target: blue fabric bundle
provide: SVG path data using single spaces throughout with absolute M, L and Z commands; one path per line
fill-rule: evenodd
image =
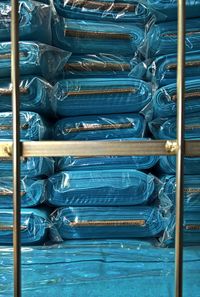
M 42 43 L 24 41 L 20 41 L 19 44 L 20 69 L 20 75 L 41 75 L 48 79 L 56 78 L 54 76 L 60 75 L 63 71 L 64 66 L 67 62 L 71 54 L 71 53 L 62 50 Z M 11 42 L 0 42 L 0 78 L 10 77 L 11 67 Z
M 35 40 L 50 44 L 52 39 L 51 32 L 51 7 L 40 3 L 26 0 L 27 1 L 19 0 L 19 36 L 20 40 Z M 0 2 L 0 41 L 10 41 L 11 29 L 10 24 L 11 26 L 11 5 L 9 1 Z
M 99 0 L 92 1 L 70 0 L 65 1 L 61 0 L 54 0 L 54 4 L 56 9 L 58 13 L 64 17 L 68 18 L 81 19 L 89 20 L 89 19 L 102 21 L 118 21 L 138 23 L 145 24 L 150 16 L 149 12 L 145 6 L 137 1 L 133 0 L 122 0 L 118 1 L 110 0 L 99 1 Z
M 154 24 L 147 34 L 148 54 L 149 58 L 150 57 L 165 55 L 170 54 L 177 53 L 177 21 L 173 22 L 167 22 L 158 24 Z M 186 52 L 200 50 L 200 33 L 199 29 L 200 25 L 200 19 L 192 19 L 186 21 L 186 33 L 185 48 Z
M 143 117 L 137 114 L 116 114 L 112 115 L 90 116 L 75 117 L 71 117 L 60 120 L 55 124 L 54 131 L 54 138 L 58 140 L 98 140 L 122 138 L 135 138 L 142 137 L 144 133 L 146 125 L 145 121 Z
M 70 50 L 70 52 L 78 54 L 86 54 L 109 53 L 118 55 L 133 55 L 139 49 L 142 44 L 144 40 L 144 29 L 140 28 L 140 27 L 133 24 L 126 24 L 122 23 L 118 24 L 95 21 L 90 21 L 67 19 L 58 19 L 55 23 L 53 27 L 53 41 L 54 45 L 62 48 L 65 50 Z
M 45 193 L 45 189 L 46 181 L 44 180 L 37 180 L 26 177 L 21 178 L 21 205 L 23 208 L 28 207 L 32 207 L 38 205 L 42 203 L 46 200 Z M 0 180 L 0 208 L 12 208 L 13 206 L 13 188 L 12 177 L 1 177 Z
M 158 170 L 160 173 L 171 174 L 175 174 L 176 172 L 176 158 L 173 156 L 161 156 L 158 163 Z M 184 160 L 184 174 L 191 175 L 197 175 L 199 174 L 200 162 L 200 157 L 185 157 Z
M 86 170 L 78 171 L 67 171 L 59 173 L 49 178 L 47 184 L 47 192 L 48 202 L 53 205 L 58 206 L 104 206 L 108 205 L 112 206 L 121 205 L 133 205 L 146 204 L 155 197 L 156 188 L 155 183 L 155 179 L 152 175 L 148 175 L 142 172 L 130 169 L 123 170 L 117 169 L 111 170 L 104 170 L 84 171 Z
M 21 139 L 24 140 L 39 140 L 47 138 L 50 134 L 51 131 L 47 127 L 43 120 L 40 116 L 39 114 L 32 112 L 24 111 L 26 112 L 20 112 L 20 131 Z M 13 135 L 12 126 L 12 112 L 0 112 L 0 139 L 3 140 L 12 139 L 12 133 Z
M 164 55 L 156 58 L 153 62 L 149 67 L 147 71 L 147 79 L 153 81 L 159 88 L 159 86 L 163 86 L 174 83 L 176 82 L 177 66 L 177 54 L 171 54 L 169 55 Z M 200 51 L 194 51 L 190 52 L 185 53 L 185 78 L 188 80 L 192 80 L 200 78 Z
M 53 241 L 59 241 L 67 239 L 112 238 L 132 238 L 155 237 L 159 235 L 164 228 L 164 224 L 162 216 L 158 208 L 147 206 L 112 207 L 106 206 L 108 207 L 70 207 L 60 208 L 51 215 L 52 225 L 51 234 Z
M 47 234 L 47 230 L 49 227 L 49 225 L 46 212 L 41 210 L 28 208 L 30 209 L 21 209 L 21 242 L 23 245 L 27 245 L 42 244 L 46 238 Z M 0 209 L 0 245 L 11 245 L 13 240 L 13 210 L 9 209 Z
M 158 118 L 149 123 L 149 127 L 155 139 L 175 139 L 176 137 L 176 119 L 177 118 L 174 117 L 167 119 Z M 199 139 L 200 137 L 200 113 L 192 114 L 186 115 L 185 120 L 185 138 L 188 139 Z
M 21 79 L 20 84 L 20 109 L 24 111 L 30 111 L 42 113 L 51 113 L 50 106 L 50 99 L 52 88 L 50 84 L 43 79 L 38 77 L 31 76 Z M 11 111 L 12 109 L 11 99 L 12 91 L 12 85 L 9 79 L 0 79 L 0 109 L 2 112 Z
M 78 116 L 82 115 L 123 113 L 130 112 L 139 112 L 143 107 L 149 103 L 152 97 L 151 94 L 151 89 L 150 85 L 141 80 L 129 78 L 84 78 L 78 79 L 63 80 L 58 82 L 53 89 L 52 104 L 52 108 L 57 116 Z

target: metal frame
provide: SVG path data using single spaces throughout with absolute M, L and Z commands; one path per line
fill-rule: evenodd
M 184 65 L 185 21 L 185 0 L 178 0 L 178 59 L 177 82 L 177 140 L 162 141 L 122 142 L 84 141 L 58 141 L 28 142 L 20 143 L 19 134 L 19 73 L 18 18 L 18 0 L 11 0 L 12 6 L 12 21 L 11 32 L 12 47 L 11 51 L 12 57 L 12 77 L 13 91 L 12 95 L 13 109 L 13 142 L 4 142 L 0 143 L 0 157 L 5 157 L 9 158 L 13 157 L 13 177 L 14 221 L 14 232 L 13 236 L 14 250 L 14 297 L 21 297 L 21 253 L 20 230 L 20 157 L 41 156 L 64 156 L 68 155 L 77 156 L 120 155 L 177 155 L 177 175 L 176 216 L 176 244 L 175 249 L 176 253 L 175 262 L 175 297 L 182 297 L 183 248 L 182 233 L 183 211 L 183 179 L 184 175 L 183 166 L 183 160 L 184 156 L 200 156 L 200 141 L 184 141 Z

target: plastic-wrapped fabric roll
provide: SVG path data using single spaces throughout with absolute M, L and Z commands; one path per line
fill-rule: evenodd
M 106 139 L 142 137 L 144 134 L 146 123 L 143 117 L 137 114 L 118 114 L 114 115 L 89 116 L 75 117 L 71 117 L 60 120 L 55 124 L 54 129 L 54 138 L 58 140 L 102 140 Z
M 142 46 L 144 39 L 144 29 L 134 24 L 129 24 L 121 23 L 119 24 L 95 21 L 87 21 L 74 19 L 59 19 L 54 23 L 53 30 L 53 44 L 64 49 L 76 54 L 92 54 L 105 53 L 118 55 L 133 55 Z
M 32 112 L 24 111 L 26 112 L 20 112 L 20 131 L 21 139 L 24 140 L 39 140 L 43 139 L 48 138 L 52 130 L 48 128 L 43 120 L 39 114 Z M 0 140 L 3 140 L 12 139 L 12 112 L 0 112 Z
M 29 207 L 33 207 L 41 204 L 46 201 L 45 190 L 46 181 L 44 180 L 37 180 L 26 177 L 23 177 L 21 181 L 21 206 L 24 208 Z M 0 208 L 12 208 L 13 206 L 13 200 L 12 202 L 13 194 L 13 190 L 12 177 L 1 177 L 0 180 Z
M 51 216 L 52 224 L 51 235 L 53 241 L 59 241 L 67 239 L 112 238 L 132 238 L 155 237 L 163 231 L 164 227 L 163 218 L 158 208 L 147 206 L 112 207 L 106 206 L 108 207 L 71 207 L 61 208 L 53 212 Z
M 154 199 L 156 195 L 156 190 L 155 179 L 153 175 L 130 169 L 123 170 L 117 169 L 113 170 L 75 171 L 65 171 L 52 176 L 48 179 L 47 186 L 47 193 L 48 201 L 51 205 L 58 206 L 104 206 L 108 205 L 113 206 L 118 205 L 135 205 L 146 204 Z
M 20 110 L 26 111 L 30 111 L 42 113 L 51 113 L 50 104 L 50 99 L 52 87 L 48 82 L 41 78 L 32 76 L 21 78 L 20 85 Z M 12 93 L 12 85 L 9 79 L 0 79 L 0 108 L 1 112 L 11 111 L 12 109 L 11 97 Z
M 48 79 L 54 78 L 62 73 L 64 65 L 66 64 L 71 54 L 71 53 L 62 50 L 48 45 L 36 42 L 20 41 L 19 44 L 20 71 L 20 75 L 41 75 Z M 11 67 L 11 42 L 0 42 L 0 78 L 10 77 Z
M 177 118 L 173 117 L 172 118 L 166 119 L 160 119 L 158 118 L 149 123 L 149 127 L 155 139 L 175 139 L 176 137 L 176 119 Z M 188 139 L 199 139 L 200 137 L 200 117 L 199 113 L 196 113 L 192 114 L 186 115 L 185 120 L 185 138 Z
M 177 66 L 177 55 L 175 54 L 171 54 L 169 55 L 164 55 L 156 58 L 149 67 L 147 71 L 147 79 L 153 81 L 159 88 L 159 86 L 163 86 L 174 83 L 176 82 Z M 200 78 L 200 51 L 194 51 L 190 52 L 187 52 L 185 56 L 185 78 L 188 80 L 192 80 Z
M 157 90 L 153 97 L 154 118 L 159 117 L 168 117 L 175 116 L 177 111 L 176 108 L 177 95 L 176 92 L 176 82 L 175 84 L 171 84 L 161 88 Z M 185 114 L 195 113 L 200 112 L 200 79 L 194 79 L 196 80 L 186 81 L 185 86 Z
M 34 158 L 35 157 L 28 157 L 30 158 L 25 158 L 21 159 L 21 176 L 36 177 L 47 177 L 53 174 L 54 170 L 54 162 L 53 158 L 42 157 L 38 157 Z M 12 161 L 7 158 L 4 159 L 0 158 L 0 177 L 11 176 L 12 174 Z
M 40 3 L 26 0 L 26 1 L 19 0 L 19 36 L 20 40 L 35 40 L 43 42 L 51 45 L 52 34 L 51 33 L 51 10 L 50 6 Z M 11 19 L 11 5 L 9 1 L 5 1 L 0 3 L 0 41 L 10 41 L 11 27 L 10 29 Z
M 30 209 L 21 209 L 21 244 L 26 245 L 43 244 L 47 236 L 47 231 L 49 227 L 48 216 L 47 212 L 38 209 L 34 209 L 28 208 Z M 0 209 L 0 245 L 11 245 L 13 237 L 13 210 L 9 209 Z
M 106 114 L 134 112 L 138 112 L 148 104 L 152 98 L 150 85 L 141 80 L 129 78 L 118 78 L 88 78 L 64 80 L 59 81 L 54 87 L 52 99 L 51 101 L 53 110 L 57 116 L 72 116 Z
M 161 156 L 158 162 L 158 170 L 160 173 L 169 174 L 175 174 L 176 172 L 176 158 L 173 156 Z M 189 175 L 197 175 L 199 174 L 200 162 L 200 157 L 185 157 L 184 160 L 184 174 Z
M 106 1 L 108 0 L 101 1 L 97 0 L 84 2 L 84 1 L 69 0 L 65 1 L 61 0 L 54 0 L 54 4 L 56 9 L 59 14 L 66 18 L 81 19 L 90 20 L 88 19 L 103 21 L 130 22 L 142 24 L 145 24 L 150 16 L 150 12 L 148 10 L 143 4 L 138 1 L 130 0 L 124 0 L 117 2 L 112 0 Z

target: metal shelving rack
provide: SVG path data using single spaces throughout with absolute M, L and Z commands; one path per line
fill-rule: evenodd
M 19 33 L 18 22 L 18 0 L 11 0 L 12 8 L 11 41 L 12 41 L 11 56 L 11 61 L 12 65 L 11 74 L 13 89 L 12 95 L 13 115 L 13 142 L 0 142 L 0 157 L 13 159 L 13 189 L 14 211 L 13 236 L 14 258 L 14 297 L 21 297 L 21 253 L 20 228 L 20 157 L 57 156 L 64 156 L 68 155 L 75 156 L 106 156 L 111 155 L 120 156 L 133 155 L 137 156 L 142 155 L 176 155 L 177 159 L 176 181 L 177 185 L 176 190 L 176 224 L 175 265 L 175 287 L 174 296 L 178 297 L 182 297 L 183 273 L 183 243 L 182 239 L 183 209 L 183 179 L 184 175 L 183 166 L 183 162 L 184 156 L 200 156 L 200 141 L 184 141 L 184 77 L 185 55 L 185 0 L 178 0 L 178 43 L 177 88 L 177 140 L 159 141 L 152 141 L 115 142 L 91 141 L 64 141 L 20 142 L 19 94 L 19 52 L 18 37 Z

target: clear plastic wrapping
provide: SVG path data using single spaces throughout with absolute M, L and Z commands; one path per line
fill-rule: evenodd
M 104 206 L 135 205 L 146 204 L 153 200 L 156 196 L 156 190 L 155 179 L 153 175 L 134 170 L 112 169 L 114 170 L 103 170 L 85 171 L 86 170 L 79 171 L 65 171 L 52 176 L 48 179 L 47 186 L 47 193 L 48 201 L 51 205 L 58 206 Z
M 26 0 L 27 1 L 19 0 L 19 38 L 24 41 L 26 40 L 30 41 L 31 40 L 35 40 L 40 41 L 44 43 L 51 44 L 52 39 L 51 26 L 51 10 L 50 6 L 40 3 L 34 1 L 30 1 Z M 11 29 L 11 6 L 10 1 L 0 2 L 0 42 L 5 41 L 10 41 Z
M 89 116 L 75 117 L 67 118 L 59 120 L 55 125 L 54 130 L 54 139 L 61 140 L 93 140 L 123 138 L 142 137 L 144 134 L 146 126 L 146 123 L 143 117 L 137 114 L 117 114 L 115 115 Z
M 61 74 L 62 74 L 64 66 L 67 62 L 71 54 L 71 53 L 62 50 L 48 45 L 36 42 L 20 41 L 19 44 L 20 71 L 20 75 L 42 75 L 48 79 L 52 79 Z M 0 42 L 0 78 L 10 77 L 11 67 L 11 42 Z
M 164 230 L 164 223 L 163 218 L 158 208 L 155 207 L 145 206 L 113 207 L 108 206 L 104 207 L 67 207 L 58 209 L 51 214 L 52 227 L 51 230 L 51 236 L 53 241 L 60 241 L 68 239 L 111 238 L 133 238 L 156 237 Z
M 124 79 L 124 77 L 120 78 L 106 78 L 88 78 L 64 80 L 60 81 L 54 86 L 53 95 L 51 99 L 52 107 L 56 115 L 63 116 L 75 116 L 95 114 L 108 114 L 132 112 L 139 112 L 143 107 L 149 103 L 152 97 L 151 94 L 151 89 L 150 85 L 141 80 L 129 78 Z

